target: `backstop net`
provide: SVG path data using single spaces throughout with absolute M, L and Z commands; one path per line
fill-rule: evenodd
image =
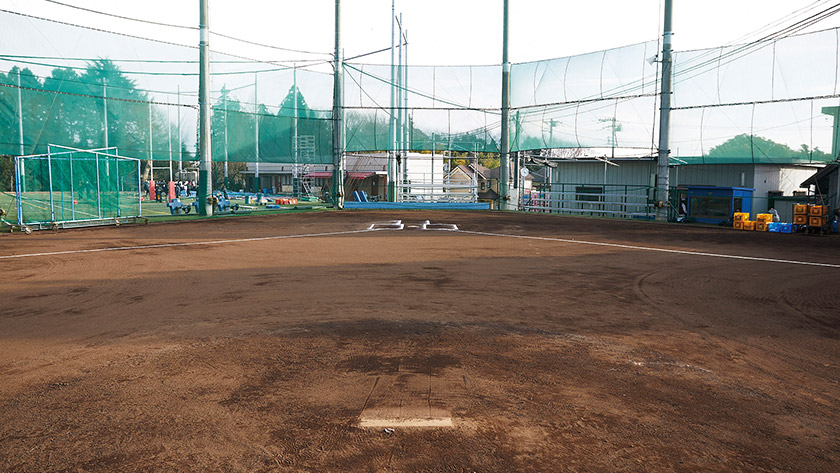
M 82 148 L 117 147 L 121 152 L 141 159 L 141 174 L 165 167 L 176 171 L 196 161 L 198 47 L 96 29 L 0 10 L 0 45 L 0 152 L 7 155 L 45 154 L 47 143 L 62 143 Z M 674 53 L 671 165 L 703 163 L 822 163 L 836 160 L 834 121 L 840 113 L 840 31 L 834 29 L 799 35 L 780 35 L 746 44 Z M 597 52 L 511 65 L 510 150 L 528 156 L 542 150 L 574 149 L 573 157 L 650 157 L 657 148 L 660 75 L 657 40 Z M 397 151 L 450 152 L 453 157 L 466 154 L 480 160 L 499 152 L 501 129 L 501 66 L 427 66 L 366 64 L 351 58 L 344 63 L 343 148 L 350 153 Z M 332 125 L 333 71 L 329 52 L 302 52 L 294 59 L 272 60 L 283 48 L 249 43 L 246 54 L 221 53 L 244 44 L 227 42 L 211 53 L 212 157 L 216 163 L 248 163 L 248 173 L 263 163 L 297 163 L 324 173 L 333 161 Z M 221 164 L 214 168 L 217 183 L 221 182 Z M 226 39 L 215 34 L 214 45 Z

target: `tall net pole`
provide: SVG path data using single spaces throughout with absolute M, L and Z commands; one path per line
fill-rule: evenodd
M 510 73 L 511 67 L 508 56 L 508 36 L 509 0 L 504 0 L 503 27 L 503 62 L 502 79 L 501 136 L 499 194 L 499 209 L 504 210 L 509 208 L 510 204 L 509 180 L 510 162 L 509 152 L 510 148 L 509 137 L 510 107 Z
M 335 41 L 334 64 L 335 64 L 333 114 L 332 120 L 333 130 L 333 200 L 337 209 L 344 209 L 344 180 L 343 157 L 343 136 L 342 121 L 343 99 L 343 63 L 341 55 L 340 3 L 340 0 L 336 0 L 335 5 Z
M 258 77 L 255 73 L 254 84 L 254 104 L 255 108 L 254 112 L 255 132 L 255 167 L 254 192 L 259 193 L 260 191 L 260 164 L 259 166 L 260 152 L 259 127 L 258 82 Z
M 226 190 L 229 185 L 229 164 L 228 166 L 229 157 L 228 124 L 227 120 L 228 116 L 228 107 L 227 90 L 225 90 L 224 96 L 223 101 L 224 99 L 224 147 L 225 158 L 224 165 L 224 186 Z
M 672 35 L 672 0 L 665 0 L 664 13 L 661 90 L 660 103 L 660 129 L 657 165 L 656 188 L 657 201 L 664 202 L 663 206 L 657 206 L 655 219 L 664 221 L 668 219 L 669 186 L 669 158 L 670 152 L 669 143 L 670 112 L 672 77 L 672 47 L 671 43 Z
M 209 43 L 209 0 L 200 0 L 200 66 L 199 89 L 199 106 L 200 110 L 199 131 L 200 164 L 199 173 L 198 211 L 200 215 L 213 216 L 213 207 L 209 199 L 212 193 L 211 168 L 211 121 L 209 101 L 210 78 Z
M 390 105 L 389 128 L 389 146 L 388 169 L 388 201 L 396 202 L 396 180 L 397 176 L 396 167 L 396 154 L 395 150 L 396 140 L 395 112 L 394 108 L 395 104 L 395 66 L 394 62 L 395 58 L 395 23 L 396 19 L 395 12 L 395 1 L 392 0 L 392 12 L 391 19 L 392 23 L 391 40 L 391 66 L 390 89 Z
M 21 71 L 22 70 L 18 69 L 17 79 L 18 79 L 18 128 L 20 143 L 20 156 L 25 155 L 24 135 L 23 126 L 23 117 L 22 96 L 21 75 Z

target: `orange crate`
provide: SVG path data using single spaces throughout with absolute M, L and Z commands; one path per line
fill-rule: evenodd
M 803 204 L 795 204 L 794 207 L 794 215 L 807 215 L 808 211 L 808 206 Z
M 814 227 L 822 227 L 826 225 L 827 223 L 827 217 L 823 216 L 810 216 L 809 219 L 808 225 Z
M 808 216 L 806 215 L 801 214 L 798 214 L 794 215 L 794 222 L 792 222 L 796 225 L 807 225 L 808 223 Z
M 757 221 L 755 225 L 755 231 L 767 232 L 768 230 L 768 222 L 761 221 Z
M 827 216 L 827 207 L 822 205 L 811 205 L 808 210 L 809 211 L 808 215 L 812 217 Z
M 749 218 L 750 214 L 748 213 L 747 213 L 738 212 L 734 213 L 734 221 L 745 221 L 749 220 Z
M 755 229 L 756 222 L 754 221 L 744 221 L 743 224 L 743 230 L 752 231 L 756 230 Z
M 766 214 L 757 214 L 756 219 L 757 222 L 763 222 L 768 223 L 773 221 L 773 215 L 768 213 L 764 213 Z
M 733 228 L 737 230 L 743 230 L 743 227 L 744 221 L 740 220 L 734 220 L 733 224 Z

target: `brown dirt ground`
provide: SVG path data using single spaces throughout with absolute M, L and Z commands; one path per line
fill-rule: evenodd
M 0 326 L 0 471 L 81 471 L 837 471 L 840 460 L 840 268 L 646 251 L 636 249 L 406 228 L 405 230 L 0 259 L 3 278 Z M 595 241 L 715 253 L 840 264 L 840 237 L 739 232 L 729 229 L 526 214 L 475 212 L 347 212 L 216 219 L 211 221 L 0 235 L 0 255 L 360 230 L 375 221 L 455 223 L 463 230 Z M 358 426 L 365 416 L 404 418 L 452 417 L 453 427 L 381 429 Z

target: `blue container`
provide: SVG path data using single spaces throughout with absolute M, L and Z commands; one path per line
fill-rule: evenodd
M 768 224 L 768 232 L 781 232 L 783 224 L 778 222 L 772 222 Z
M 781 226 L 781 230 L 780 228 L 781 233 L 793 233 L 796 229 L 794 224 L 788 223 L 782 223 Z

